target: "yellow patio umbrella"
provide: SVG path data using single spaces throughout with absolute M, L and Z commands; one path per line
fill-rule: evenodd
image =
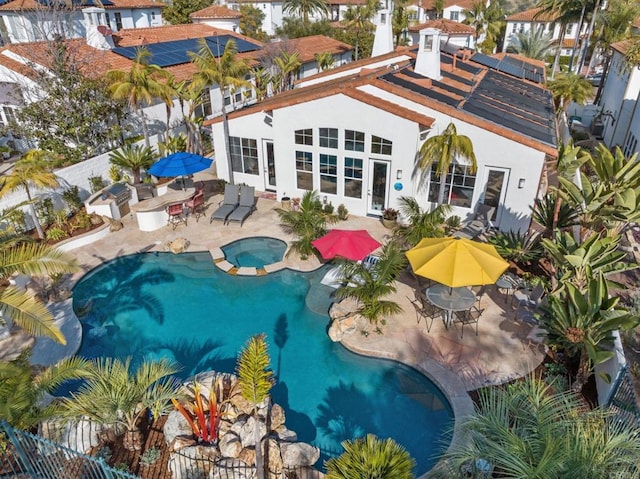
M 478 242 L 462 238 L 448 237 L 444 238 L 424 238 L 414 247 L 405 253 L 415 274 L 419 275 L 450 287 L 457 287 L 490 284 L 495 283 L 509 265 L 497 252 L 493 245 Z

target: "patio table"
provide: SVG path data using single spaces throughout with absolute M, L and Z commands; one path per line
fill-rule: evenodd
M 431 303 L 447 312 L 446 319 L 446 327 L 448 328 L 452 322 L 453 311 L 462 311 L 471 308 L 476 300 L 476 295 L 469 289 L 465 287 L 460 287 L 452 288 L 445 285 L 439 284 L 426 289 L 426 296 Z

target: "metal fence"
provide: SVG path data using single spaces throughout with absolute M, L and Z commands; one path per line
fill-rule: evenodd
M 625 364 L 619 371 L 612 386 L 609 397 L 606 404 L 613 411 L 617 421 L 631 427 L 640 427 L 640 412 L 628 364 Z
M 0 421 L 0 478 L 11 477 L 37 479 L 138 479 L 136 475 L 108 466 L 103 459 L 91 457 L 60 445 L 38 436 L 11 427 L 6 422 Z

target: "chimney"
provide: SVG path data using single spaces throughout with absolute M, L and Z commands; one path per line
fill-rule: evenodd
M 441 31 L 433 28 L 427 28 L 420 31 L 419 47 L 415 64 L 414 71 L 419 74 L 435 80 L 441 80 L 440 59 L 440 41 Z
M 89 8 L 82 9 L 86 33 L 86 41 L 89 46 L 101 50 L 109 50 L 115 47 L 112 38 L 112 31 L 109 27 L 105 10 L 104 8 L 89 7 Z
M 371 56 L 373 57 L 394 51 L 392 30 L 391 11 L 385 8 L 378 11 L 377 15 L 375 36 Z

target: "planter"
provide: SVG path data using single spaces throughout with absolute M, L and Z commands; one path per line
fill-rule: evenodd
M 285 196 L 281 198 L 281 205 L 282 209 L 289 210 L 291 209 L 291 202 L 290 198 Z
M 396 226 L 397 222 L 398 221 L 394 220 L 382 218 L 381 220 L 384 227 L 388 229 L 392 229 Z

